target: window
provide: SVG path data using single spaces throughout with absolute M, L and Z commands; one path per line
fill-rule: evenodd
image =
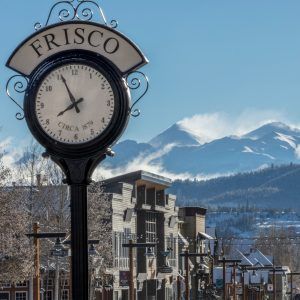
M 177 251 L 176 253 L 177 247 L 177 239 L 173 237 L 173 234 L 169 234 L 171 235 L 167 238 L 167 250 L 169 251 L 169 255 L 168 255 L 167 259 L 169 262 L 170 266 L 175 267 L 177 266 Z
M 11 283 L 10 282 L 6 282 L 2 281 L 4 282 L 0 282 L 0 287 L 1 289 L 6 288 L 11 288 Z M 0 299 L 1 300 L 1 297 Z
M 69 286 L 70 284 L 69 283 L 69 279 L 67 278 L 63 278 L 65 279 L 61 279 L 60 282 L 61 287 Z
M 61 291 L 61 300 L 69 300 L 69 290 L 65 289 Z
M 46 278 L 45 284 L 48 286 L 53 286 L 53 279 L 48 278 L 47 280 Z
M 48 290 L 50 291 L 46 291 L 45 294 L 45 300 L 52 300 L 52 293 L 53 295 L 52 290 Z
M 124 232 L 114 232 L 113 244 L 114 262 L 114 267 L 124 268 L 128 268 L 129 260 L 129 250 L 127 247 L 123 247 L 124 242 L 125 243 L 129 243 L 129 239 L 133 239 L 130 228 L 124 228 Z
M 118 293 L 118 291 L 115 291 L 114 294 L 114 300 L 119 300 Z
M 0 300 L 9 300 L 10 298 L 10 293 L 8 292 L 0 292 Z
M 16 284 L 17 289 L 18 288 L 23 287 L 27 287 L 27 281 L 22 281 L 24 282 L 20 282 Z
M 15 299 L 18 300 L 27 300 L 27 292 L 16 292 L 16 294 L 14 295 L 16 295 Z
M 156 242 L 156 234 L 157 230 L 156 225 L 156 214 L 152 212 L 147 212 L 146 215 L 146 242 Z

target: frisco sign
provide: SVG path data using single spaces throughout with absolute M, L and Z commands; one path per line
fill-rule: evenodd
M 46 27 L 28 38 L 17 48 L 9 59 L 7 65 L 10 68 L 28 77 L 38 65 L 53 55 L 61 52 L 73 50 L 84 50 L 93 52 L 103 56 L 113 63 L 119 69 L 122 74 L 126 74 L 143 66 L 148 62 L 136 45 L 122 34 L 108 27 L 96 23 L 88 22 L 73 21 L 56 24 L 53 26 Z

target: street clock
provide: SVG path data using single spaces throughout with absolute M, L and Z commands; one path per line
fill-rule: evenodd
M 130 93 L 126 84 L 116 68 L 105 59 L 87 52 L 80 50 L 53 57 L 37 68 L 32 76 L 25 98 L 24 108 L 26 121 L 32 133 L 41 144 L 45 146 L 49 153 L 72 158 L 89 156 L 105 149 L 115 142 L 122 133 L 128 122 L 130 103 Z
M 138 116 L 138 110 L 134 109 L 135 105 L 148 90 L 148 82 L 146 76 L 138 70 L 148 62 L 145 56 L 133 42 L 115 29 L 116 22 L 112 21 L 110 27 L 96 1 L 73 0 L 54 3 L 44 28 L 39 23 L 35 26 L 37 31 L 22 42 L 13 53 L 7 63 L 7 67 L 17 72 L 7 83 L 7 95 L 24 111 L 16 114 L 17 119 L 25 119 L 32 134 L 41 145 L 45 147 L 47 156 L 60 166 L 66 177 L 64 182 L 70 185 L 71 236 L 72 260 L 72 300 L 88 300 L 88 239 L 87 216 L 87 187 L 90 183 L 93 172 L 100 162 L 110 153 L 109 149 L 120 137 L 127 126 L 130 116 Z M 24 93 L 24 106 L 20 105 L 14 98 L 10 90 L 11 85 L 15 93 Z M 138 91 L 142 84 L 139 74 L 145 81 L 144 90 L 134 102 L 130 93 Z M 52 15 L 58 9 L 60 22 L 49 26 Z M 92 17 L 99 12 L 104 24 L 92 23 Z M 89 5 L 97 9 L 93 12 Z
M 147 59 L 136 46 L 128 38 L 111 28 L 96 23 L 73 21 L 46 27 L 24 41 L 14 52 L 6 65 L 30 79 L 25 94 L 24 109 L 25 119 L 32 134 L 46 149 L 49 154 L 54 156 L 73 159 L 93 156 L 104 151 L 116 142 L 126 127 L 130 116 L 131 99 L 129 86 L 126 79 L 129 74 L 147 63 Z

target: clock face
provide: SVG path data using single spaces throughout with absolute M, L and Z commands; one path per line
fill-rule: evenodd
M 56 141 L 67 144 L 82 144 L 93 140 L 103 133 L 110 124 L 114 114 L 116 104 L 114 91 L 111 81 L 97 69 L 83 63 L 69 63 L 56 68 L 47 74 L 41 82 L 36 92 L 35 105 L 35 111 L 39 124 L 46 134 Z

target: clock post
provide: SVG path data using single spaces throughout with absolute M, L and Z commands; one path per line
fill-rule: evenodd
M 111 146 L 116 143 L 126 128 L 130 117 L 139 117 L 139 110 L 133 108 L 148 91 L 148 78 L 139 69 L 149 62 L 137 46 L 127 37 L 116 30 L 118 24 L 114 20 L 108 24 L 101 8 L 96 1 L 73 0 L 54 3 L 44 27 L 38 22 L 35 26 L 36 32 L 26 39 L 18 46 L 9 59 L 6 66 L 20 74 L 10 77 L 6 87 L 8 96 L 22 111 L 15 114 L 18 120 L 25 120 L 33 136 L 46 149 L 45 156 L 49 157 L 60 166 L 66 177 L 64 183 L 70 186 L 72 277 L 72 300 L 88 300 L 88 232 L 87 213 L 88 187 L 95 169 L 108 155 L 112 155 Z M 24 95 L 24 105 L 19 104 L 12 93 Z M 50 24 L 53 14 L 58 11 L 59 23 Z M 95 23 L 92 19 L 98 14 L 102 22 Z M 137 100 L 131 101 L 134 95 Z
M 74 300 L 88 300 L 88 293 L 89 289 L 88 284 L 88 239 L 87 208 L 87 193 L 88 185 L 92 182 L 90 177 L 94 169 L 101 161 L 105 159 L 106 153 L 98 156 L 93 158 L 72 160 L 52 158 L 63 170 L 66 175 L 65 183 L 67 183 L 70 187 L 71 200 L 70 204 L 71 214 L 71 238 L 72 260 L 72 296 Z

